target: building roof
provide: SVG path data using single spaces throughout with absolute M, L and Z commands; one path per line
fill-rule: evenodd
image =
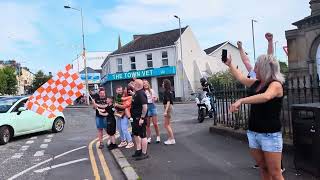
M 87 73 L 101 73 L 89 67 L 87 67 Z M 82 74 L 86 73 L 85 72 L 85 70 L 83 70 L 79 73 Z
M 229 44 L 234 47 L 238 49 L 238 47 L 229 41 L 225 41 L 225 42 L 218 44 L 212 47 L 208 48 L 204 50 L 208 56 L 209 55 L 212 54 L 212 53 L 223 46 L 227 44 Z
M 157 33 L 153 34 L 135 35 L 134 36 L 134 40 L 123 46 L 119 49 L 111 53 L 110 55 L 114 55 L 126 53 L 139 51 L 164 47 L 174 45 L 174 43 L 178 40 L 180 36 L 180 32 L 179 29 L 173 29 L 175 30 L 171 30 Z M 182 33 L 183 33 L 188 26 L 185 27 L 181 29 Z
M 300 28 L 305 25 L 307 25 L 307 27 L 309 27 L 320 23 L 320 15 L 313 15 L 306 17 L 303 19 L 293 23 L 292 24 L 298 27 L 299 28 Z
M 229 41 L 225 41 L 225 42 L 218 44 L 212 47 L 208 48 L 203 51 L 207 52 L 205 53 L 209 55 L 210 54 L 222 46 L 228 42 Z

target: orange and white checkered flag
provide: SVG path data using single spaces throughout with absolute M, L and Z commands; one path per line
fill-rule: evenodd
M 48 81 L 35 91 L 33 95 L 29 97 L 29 98 L 26 104 L 26 108 L 39 114 L 47 117 L 52 118 L 56 117 L 56 112 L 61 112 L 69 105 L 79 97 L 85 92 L 85 87 L 78 73 L 73 70 L 71 65 L 69 63 L 65 68 L 65 69 L 59 72 Z

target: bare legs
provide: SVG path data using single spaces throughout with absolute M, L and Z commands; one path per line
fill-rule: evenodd
M 261 178 L 264 180 L 284 180 L 284 179 L 281 172 L 281 159 L 282 153 L 278 153 L 264 152 L 258 149 L 253 149 L 251 148 L 250 150 L 251 154 L 256 161 L 257 164 L 259 165 L 260 169 Z

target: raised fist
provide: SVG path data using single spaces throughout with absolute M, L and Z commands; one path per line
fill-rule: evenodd
M 273 39 L 273 34 L 269 33 L 267 33 L 266 32 L 265 37 L 268 41 L 272 41 Z

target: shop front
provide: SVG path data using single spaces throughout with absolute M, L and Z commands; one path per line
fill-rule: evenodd
M 165 66 L 163 67 L 157 68 L 153 68 L 142 70 L 140 70 L 125 72 L 110 74 L 108 74 L 101 79 L 101 83 L 105 88 L 108 95 L 113 96 L 114 96 L 116 87 L 120 86 L 125 87 L 126 87 L 132 78 L 134 78 L 145 79 L 149 81 L 153 89 L 159 96 L 161 98 L 163 93 L 162 82 L 165 78 L 169 79 L 172 83 L 172 84 L 174 88 L 174 81 L 176 74 L 176 67 L 174 66 Z
M 88 82 L 89 90 L 97 90 L 100 85 L 100 77 L 101 79 L 100 73 L 88 73 Z M 81 73 L 80 75 L 81 79 L 85 82 L 86 79 L 85 74 L 86 73 Z

